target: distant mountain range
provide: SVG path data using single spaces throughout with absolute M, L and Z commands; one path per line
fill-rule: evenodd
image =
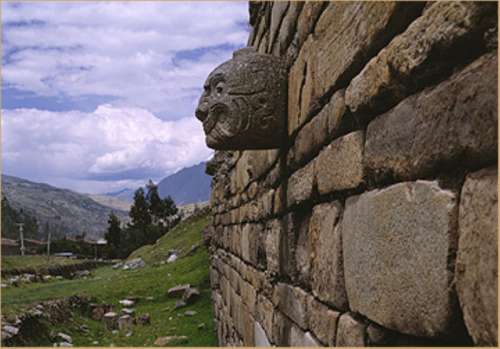
M 52 231 L 56 230 L 62 234 L 72 235 L 78 235 L 86 232 L 88 237 L 102 237 L 107 228 L 107 222 L 110 212 L 114 211 L 123 223 L 129 220 L 128 211 L 133 200 L 135 189 L 125 189 L 115 192 L 97 195 L 93 194 L 81 194 L 70 190 L 54 187 L 47 184 L 34 182 L 12 176 L 2 175 L 2 195 L 6 197 L 11 207 L 16 210 L 20 210 L 37 219 L 40 235 L 48 222 Z M 178 206 L 208 201 L 210 192 L 210 176 L 205 174 L 205 162 L 194 166 L 183 169 L 165 178 L 158 183 L 158 191 L 162 198 L 170 195 Z
M 197 165 L 183 169 L 161 180 L 158 184 L 158 190 L 160 197 L 165 198 L 168 194 L 172 197 L 177 206 L 201 202 L 208 201 L 210 193 L 210 187 L 211 177 L 205 174 L 205 169 L 206 163 L 204 162 Z M 114 198 L 131 203 L 133 200 L 135 190 L 126 188 L 115 192 L 110 192 L 100 195 Z
M 110 212 L 114 211 L 117 216 L 123 221 L 128 220 L 128 212 L 116 209 L 100 204 L 86 195 L 77 193 L 70 190 L 54 187 L 47 184 L 33 182 L 13 176 L 2 175 L 2 193 L 7 199 L 12 207 L 17 210 L 22 210 L 37 219 L 40 233 L 44 230 L 46 224 L 48 223 L 51 230 L 72 236 L 81 234 L 86 231 L 88 237 L 102 237 L 107 228 L 107 222 Z

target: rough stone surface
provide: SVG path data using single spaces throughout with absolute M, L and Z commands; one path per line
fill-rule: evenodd
M 196 111 L 196 117 L 203 122 L 207 146 L 216 149 L 264 149 L 277 148 L 281 145 L 285 134 L 286 100 L 287 81 L 285 64 L 280 58 L 265 54 L 261 54 L 250 48 L 244 48 L 234 53 L 233 58 L 216 68 L 208 77 Z
M 427 175 L 438 168 L 454 164 L 475 166 L 492 163 L 497 157 L 497 132 L 498 128 L 497 103 L 497 53 L 482 56 L 446 81 L 404 100 L 389 112 L 378 117 L 368 125 L 366 138 L 364 160 L 368 171 L 376 175 L 385 175 L 407 180 Z
M 370 319 L 384 326 L 401 332 L 418 336 L 433 337 L 448 335 L 455 329 L 458 312 L 458 305 L 452 291 L 452 280 L 453 274 L 449 267 L 449 256 L 456 252 L 457 238 L 457 196 L 454 192 L 440 188 L 437 182 L 418 181 L 395 184 L 385 189 L 371 191 L 347 200 L 342 223 L 344 264 L 346 287 L 350 308 L 366 316 Z
M 117 322 L 118 324 L 118 329 L 121 330 L 129 330 L 132 328 L 134 319 L 129 315 L 124 315 L 119 317 Z
M 348 310 L 347 298 L 345 287 L 342 257 L 342 245 L 341 230 L 339 222 L 341 211 L 341 205 L 337 202 L 317 205 L 313 208 L 313 212 L 309 225 L 308 238 L 310 239 L 311 251 L 311 278 L 312 290 L 316 297 L 339 310 Z
M 269 31 L 270 35 L 269 39 L 267 52 L 273 52 L 273 46 L 278 36 L 283 18 L 289 7 L 290 2 L 275 2 L 272 4 L 270 28 Z
M 282 224 L 279 219 L 274 219 L 268 223 L 265 241 L 266 256 L 267 262 L 267 270 L 271 273 L 279 274 L 280 268 L 280 243 L 282 236 Z
M 307 329 L 307 293 L 300 288 L 291 286 L 283 283 L 278 283 L 274 290 L 273 301 L 281 311 L 291 319 L 299 326 L 304 329 Z
M 336 340 L 336 346 L 341 347 L 362 347 L 366 346 L 365 339 L 365 325 L 360 321 L 354 318 L 351 313 L 345 313 L 340 316 L 338 323 L 337 333 Z
M 290 206 L 297 204 L 308 199 L 312 196 L 314 185 L 314 163 L 310 162 L 309 164 L 295 172 L 289 179 L 288 183 L 287 200 L 287 205 Z
M 348 134 L 334 141 L 320 153 L 318 157 L 314 160 L 315 164 L 318 189 L 319 194 L 326 194 L 330 192 L 354 188 L 360 185 L 363 180 L 363 155 L 364 137 L 362 131 L 357 131 Z
M 319 302 L 312 297 L 309 297 L 308 304 L 309 322 L 309 326 L 311 330 L 322 343 L 327 346 L 335 346 L 336 331 L 338 319 L 340 315 L 340 312 L 334 311 Z
M 300 329 L 299 327 L 292 325 L 290 332 L 290 337 L 289 342 L 290 346 L 295 347 L 319 347 L 321 346 L 312 335 L 309 331 L 305 332 Z
M 372 60 L 365 67 L 360 74 L 352 80 L 346 92 L 346 102 L 352 112 L 365 111 L 377 112 L 387 110 L 403 98 L 413 92 L 416 87 L 449 72 L 457 59 L 457 55 L 477 53 L 488 18 L 496 17 L 495 4 L 487 5 L 483 3 L 465 2 L 436 2 L 420 17 L 413 22 L 404 33 L 398 36 Z
M 497 298 L 498 292 L 498 254 L 497 250 L 498 232 L 498 216 L 497 173 L 496 168 L 491 168 L 468 175 L 462 190 L 460 206 L 459 223 L 459 246 L 456 267 L 456 286 L 466 325 L 476 345 L 487 346 L 497 346 L 497 330 L 498 326 L 497 311 L 498 302 Z

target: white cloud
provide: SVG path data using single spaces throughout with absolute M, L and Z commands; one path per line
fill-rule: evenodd
M 181 117 L 193 112 L 192 106 L 199 95 L 204 78 L 214 67 L 230 57 L 232 48 L 245 45 L 248 34 L 245 24 L 248 16 L 247 2 L 140 2 L 8 3 L 2 2 L 4 52 L 9 56 L 2 73 L 4 83 L 20 90 L 33 92 L 41 96 L 66 96 L 72 98 L 88 95 L 112 96 L 114 105 L 138 106 L 152 111 L 163 118 Z M 203 54 L 203 49 L 221 47 L 210 54 Z M 184 59 L 179 59 L 178 53 L 184 53 Z
M 208 159 L 212 153 L 205 145 L 201 124 L 194 118 L 190 117 L 172 121 L 161 120 L 146 110 L 138 108 L 119 108 L 108 105 L 101 105 L 93 113 L 71 112 L 52 112 L 29 109 L 3 110 L 3 164 L 5 172 L 50 183 L 88 192 L 99 192 L 113 190 L 128 184 L 134 187 L 149 178 L 157 180 L 182 168 Z

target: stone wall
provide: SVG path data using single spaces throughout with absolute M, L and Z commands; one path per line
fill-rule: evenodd
M 220 345 L 335 346 L 395 345 L 497 345 L 497 3 L 468 2 L 307 2 L 250 3 L 250 23 L 252 30 L 247 44 L 260 52 L 285 57 L 289 71 L 288 92 L 288 143 L 276 150 L 218 151 L 206 170 L 213 175 L 211 199 L 213 221 L 209 229 L 213 299 Z

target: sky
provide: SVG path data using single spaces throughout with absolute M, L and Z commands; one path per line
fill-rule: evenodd
M 205 146 L 202 124 L 193 116 L 206 76 L 217 66 L 231 57 L 233 51 L 246 45 L 248 30 L 248 2 L 85 2 L 2 2 L 2 173 L 86 193 L 101 193 L 142 186 L 150 178 L 157 181 L 181 169 L 209 159 L 214 152 Z

